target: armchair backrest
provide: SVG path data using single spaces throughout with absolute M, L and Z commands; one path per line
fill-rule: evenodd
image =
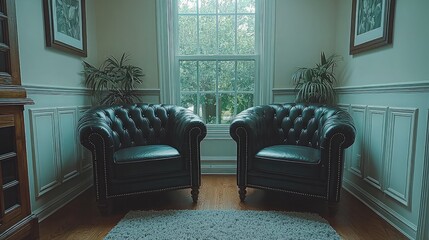
M 257 123 L 254 127 L 257 132 L 258 130 L 258 138 L 256 142 L 255 150 L 272 145 L 282 144 L 308 146 L 308 147 L 319 148 L 320 134 L 325 123 L 328 118 L 336 114 L 340 109 L 335 107 L 320 105 L 311 105 L 290 103 L 292 104 L 275 104 L 258 106 L 248 109 L 240 114 L 238 117 L 252 116 Z
M 271 105 L 275 109 L 276 121 L 276 129 L 279 137 L 278 141 L 282 144 L 307 146 L 315 148 L 319 148 L 319 141 L 320 137 L 319 135 L 326 120 L 333 115 L 339 110 L 338 108 L 321 105 L 290 104 L 289 104 L 282 105 Z
M 171 105 L 137 104 L 127 104 L 123 105 L 102 106 L 89 110 L 86 116 L 91 116 L 107 126 L 110 127 L 112 135 L 114 147 L 115 150 L 135 146 L 157 144 L 167 144 L 170 138 L 168 135 L 171 125 L 170 116 L 173 116 L 175 112 L 183 108 Z

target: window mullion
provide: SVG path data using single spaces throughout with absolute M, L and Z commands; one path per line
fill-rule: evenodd
M 200 114 L 200 78 L 199 67 L 200 63 L 199 61 L 195 61 L 197 62 L 197 78 L 196 76 L 197 84 L 196 99 L 196 103 L 197 111 L 196 111 L 199 116 L 202 116 L 202 114 Z
M 216 123 L 219 124 L 220 124 L 221 120 L 220 122 L 221 115 L 220 117 L 220 112 L 219 107 L 220 109 L 219 91 L 218 93 L 219 87 L 219 62 L 217 58 L 216 61 L 216 69 L 215 73 L 216 81 L 215 87 L 216 109 Z M 216 52 L 219 56 L 219 13 L 218 15 L 219 9 L 219 3 L 220 2 L 216 1 L 216 45 L 217 47 Z
M 234 92 L 234 116 L 237 115 L 238 99 L 237 88 L 237 84 L 238 80 L 237 79 L 238 75 L 237 74 L 237 61 L 234 61 L 234 90 L 233 88 Z
M 200 28 L 200 19 L 199 6 L 198 8 L 199 4 L 199 1 L 201 1 L 201 0 L 197 0 L 196 17 L 197 15 L 197 54 L 199 55 L 201 54 L 200 49 L 200 30 L 199 32 Z
M 179 104 L 184 98 L 188 103 L 190 94 L 195 95 L 194 104 L 196 108 L 195 112 L 210 123 L 217 124 L 222 124 L 222 95 L 227 96 L 225 103 L 230 112 L 234 116 L 248 104 L 252 105 L 264 102 L 261 98 L 266 98 L 267 93 L 260 93 L 272 90 L 268 84 L 261 82 L 266 79 L 264 67 L 272 62 L 265 63 L 266 39 L 262 36 L 267 32 L 264 27 L 267 21 L 264 16 L 266 5 L 273 9 L 275 0 L 255 0 L 255 13 L 250 12 L 238 10 L 240 3 L 236 0 L 230 4 L 227 11 L 220 13 L 221 5 L 220 0 L 211 0 L 216 12 L 205 13 L 201 11 L 201 0 L 196 0 L 197 7 L 189 11 L 178 12 L 178 3 L 172 12 L 174 17 L 172 24 L 174 42 L 170 46 L 173 51 L 170 60 L 170 68 L 173 72 L 170 83 L 174 88 L 166 89 L 170 91 L 169 96 L 179 97 Z M 180 40 L 178 35 L 179 15 L 197 17 L 192 24 L 195 28 L 191 28 L 187 21 L 191 21 L 192 17 L 183 19 L 181 23 L 184 27 L 183 45 L 187 43 L 187 32 L 192 31 L 194 42 L 195 54 L 182 53 L 178 52 Z M 209 52 L 214 54 L 205 55 L 202 49 L 205 38 L 204 32 L 200 31 L 202 26 L 207 34 L 208 42 L 214 44 L 215 51 Z M 215 94 L 215 102 L 210 103 L 217 106 L 210 106 L 210 112 L 203 112 L 201 106 L 205 97 Z M 186 83 L 181 87 L 180 74 L 181 67 L 184 68 L 184 80 L 196 73 L 196 78 L 193 83 Z M 232 89 L 220 89 L 224 72 L 228 76 Z M 203 75 L 211 78 L 210 85 L 215 84 L 214 88 L 207 89 L 208 91 L 203 91 Z M 212 61 L 207 69 L 214 67 L 216 71 L 211 73 L 204 73 L 204 61 Z M 192 63 L 196 63 L 196 67 L 191 67 L 187 65 L 181 65 L 181 61 L 188 61 Z M 246 75 L 253 75 L 248 71 L 254 71 L 254 83 L 247 79 Z M 247 35 L 251 33 L 248 27 L 254 24 L 254 38 Z M 252 16 L 255 23 L 249 22 L 241 16 Z M 230 61 L 230 67 L 223 69 L 223 61 Z M 204 15 L 208 17 L 207 30 L 201 17 L 205 18 Z M 216 120 L 208 121 L 208 117 L 216 114 Z M 249 89 L 249 84 L 254 84 L 253 91 Z M 178 2 L 175 0 L 168 0 L 169 4 Z M 229 38 L 226 42 L 222 42 L 223 37 Z M 170 92 L 175 89 L 179 90 L 175 94 Z M 251 60 L 255 64 L 243 63 Z M 253 93 L 253 100 L 247 98 Z M 187 88 L 196 84 L 196 88 Z M 254 43 L 254 52 L 250 51 L 253 47 Z M 253 38 L 253 43 L 248 41 Z M 225 51 L 220 51 L 225 46 Z M 272 15 L 271 9 L 268 14 Z M 213 24 L 212 20 L 217 21 Z
M 238 54 L 237 42 L 238 40 L 238 16 L 237 14 L 238 4 L 237 0 L 235 2 L 235 13 L 234 20 L 235 18 L 234 29 L 235 34 L 234 39 L 234 53 L 237 54 Z

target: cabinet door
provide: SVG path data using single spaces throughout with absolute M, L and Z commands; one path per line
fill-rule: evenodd
M 15 12 L 15 4 L 13 0 L 0 0 L 0 84 L 7 85 L 21 85 L 19 67 L 19 63 L 17 43 L 16 25 Z

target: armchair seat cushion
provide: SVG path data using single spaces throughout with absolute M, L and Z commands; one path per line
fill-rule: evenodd
M 261 149 L 256 155 L 252 166 L 257 170 L 262 172 L 298 177 L 316 179 L 321 178 L 320 173 L 321 169 L 320 162 L 321 157 L 320 150 L 310 147 L 295 145 L 275 145 Z
M 180 153 L 173 147 L 166 145 L 146 145 L 144 146 L 138 146 L 121 149 L 115 152 L 113 156 L 113 170 L 116 179 L 126 179 L 144 177 L 160 174 L 179 172 L 184 169 L 185 164 L 182 160 Z

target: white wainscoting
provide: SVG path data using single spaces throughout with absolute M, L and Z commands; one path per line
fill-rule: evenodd
M 91 102 L 90 92 L 86 89 L 67 87 L 32 85 L 24 85 L 27 91 L 28 96 L 34 100 L 35 105 L 27 106 L 24 111 L 27 140 L 27 148 L 31 203 L 33 213 L 37 215 L 41 221 L 76 197 L 92 185 L 92 160 L 91 153 L 80 144 L 77 131 L 78 121 L 84 112 L 90 108 Z M 159 89 L 144 89 L 137 91 L 143 102 L 158 103 L 160 98 Z
M 376 85 L 337 88 L 339 107 L 349 112 L 354 120 L 356 128 L 356 141 L 345 153 L 345 169 L 343 179 L 343 187 L 382 217 L 411 239 L 427 239 L 428 234 L 426 224 L 429 220 L 429 205 L 423 202 L 429 200 L 429 170 L 425 168 L 429 165 L 429 121 L 429 81 L 412 83 Z M 293 102 L 295 93 L 293 89 L 273 89 L 273 102 Z
M 70 180 L 78 176 L 82 170 L 81 166 L 82 160 L 78 150 L 80 147 L 77 140 L 77 126 L 79 107 L 58 107 L 56 108 L 33 108 L 28 110 L 30 119 L 32 159 L 35 170 L 34 174 L 35 178 L 36 196 L 40 197 L 50 191 Z
M 357 136 L 355 144 L 351 147 L 347 158 L 347 171 L 366 182 L 369 185 L 385 193 L 398 202 L 405 206 L 409 206 L 411 183 L 412 185 L 411 172 L 413 168 L 414 156 L 417 108 L 403 108 L 364 106 L 355 106 L 352 104 L 350 108 L 350 112 L 354 119 L 357 130 Z M 358 108 L 359 114 L 355 114 Z
M 57 148 L 58 150 L 58 131 L 56 125 L 56 115 L 54 109 L 38 109 L 36 112 L 29 109 L 30 117 L 31 141 L 32 156 L 34 169 L 34 181 L 36 192 L 36 197 L 38 198 L 55 188 L 61 184 L 61 178 L 60 163 Z

